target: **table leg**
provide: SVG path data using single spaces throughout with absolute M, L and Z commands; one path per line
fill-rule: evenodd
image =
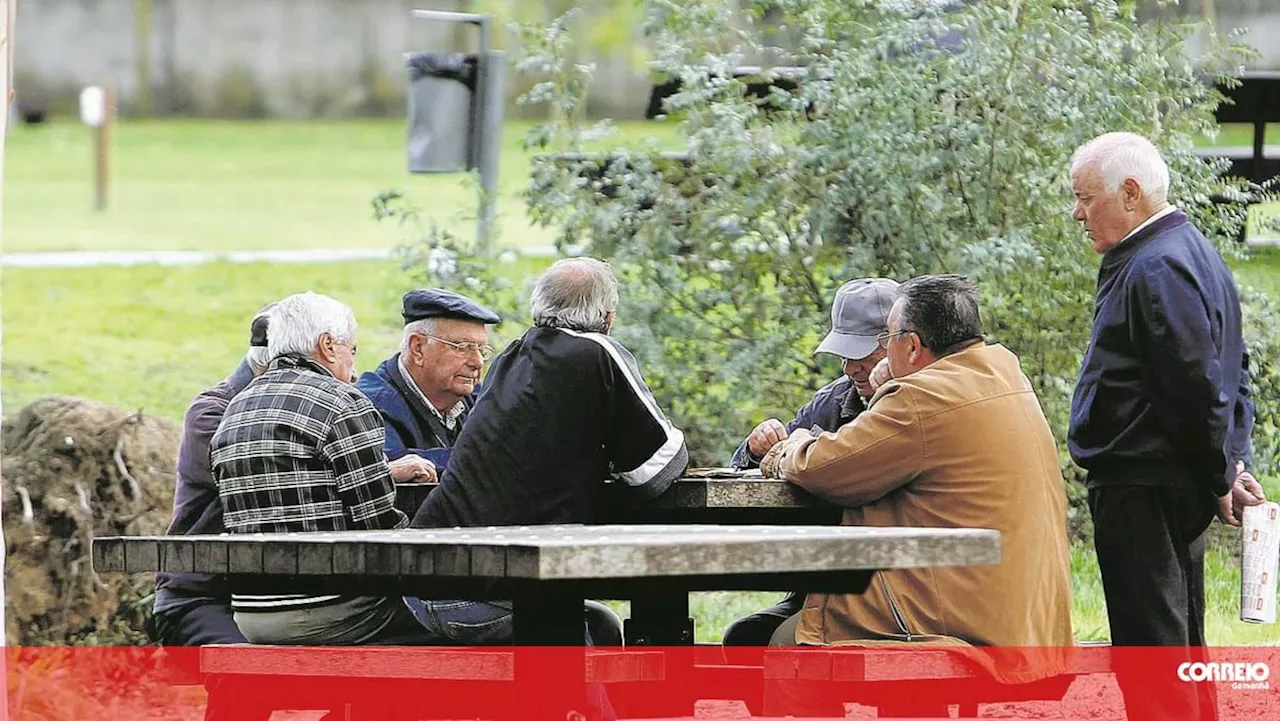
M 646 690 L 642 698 L 631 700 L 638 715 L 679 717 L 692 715 L 696 701 L 691 683 L 693 668 L 694 620 L 690 617 L 688 591 L 658 591 L 632 596 L 630 618 L 625 622 L 626 642 L 629 646 L 664 646 L 665 683 L 661 684 L 661 692 Z
M 530 587 L 519 590 L 513 597 L 514 635 L 516 644 L 515 677 L 517 692 L 512 718 L 546 721 L 563 721 L 576 718 L 595 719 L 600 715 L 588 708 L 587 697 L 585 651 L 586 630 L 583 615 L 583 594 L 579 591 Z
M 626 644 L 633 646 L 684 646 L 694 644 L 694 621 L 689 614 L 688 591 L 656 592 L 636 596 L 632 599 L 630 617 L 625 623 Z

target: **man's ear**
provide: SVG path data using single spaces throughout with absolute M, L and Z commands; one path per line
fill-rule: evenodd
M 426 346 L 428 340 L 426 336 L 418 333 L 413 333 L 410 336 L 407 348 L 409 360 L 416 364 L 420 364 L 427 353 Z
M 336 361 L 337 354 L 335 348 L 336 344 L 332 335 L 327 332 L 322 332 L 317 342 L 317 346 L 325 360 L 331 362 Z
M 606 315 L 605 321 L 606 329 L 607 334 L 611 329 L 615 319 L 615 311 L 609 311 Z
M 1136 179 L 1131 177 L 1125 179 L 1121 186 L 1123 193 L 1123 201 L 1125 209 L 1129 211 L 1136 209 L 1141 200 L 1142 194 L 1142 189 Z

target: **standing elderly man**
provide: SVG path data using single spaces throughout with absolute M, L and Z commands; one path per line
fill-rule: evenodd
M 353 387 L 357 325 L 350 308 L 329 297 L 309 292 L 283 298 L 269 313 L 268 370 L 232 400 L 212 440 L 211 461 L 229 533 L 387 530 L 406 526 L 409 519 L 394 506 L 395 490 L 383 446 L 383 420 L 368 398 Z M 293 593 L 286 583 L 273 593 L 232 594 L 231 603 L 237 628 L 253 643 L 318 645 L 413 644 L 431 641 L 400 598 Z
M 731 463 L 735 469 L 756 468 L 762 457 L 775 445 L 796 429 L 816 427 L 833 432 L 865 410 L 867 401 L 874 393 L 869 374 L 885 356 L 885 352 L 876 339 L 886 331 L 890 309 L 897 296 L 898 282 L 882 278 L 866 278 L 847 281 L 837 292 L 831 308 L 832 329 L 813 353 L 830 353 L 842 359 L 843 375 L 819 390 L 785 427 L 777 418 L 769 418 L 757 425 L 734 453 Z M 726 630 L 722 641 L 725 646 L 766 646 L 779 624 L 802 609 L 805 594 L 792 592 L 775 605 L 736 620 Z
M 416 527 L 440 527 L 571 523 L 592 523 L 602 483 L 611 478 L 642 499 L 663 493 L 684 470 L 688 460 L 683 434 L 667 420 L 644 382 L 632 353 L 608 334 L 613 324 L 618 300 L 618 284 L 608 264 L 588 257 L 558 260 L 537 282 L 531 300 L 534 327 L 509 345 L 491 364 L 485 388 L 461 433 L 442 479 L 419 509 L 412 523 Z M 488 617 L 494 625 L 504 625 L 509 635 L 509 604 L 493 604 Z M 433 602 L 426 602 L 427 623 L 434 615 Z
M 469 412 L 475 404 L 476 390 L 484 363 L 494 351 L 487 341 L 486 325 L 501 322 L 497 314 L 461 295 L 440 289 L 409 290 L 402 298 L 402 313 L 405 323 L 400 350 L 376 369 L 361 376 L 355 386 L 369 397 L 385 420 L 387 456 L 393 460 L 411 454 L 430 460 L 435 467 L 443 467 Z
M 868 409 L 834 432 L 813 433 L 799 428 L 764 457 L 761 468 L 765 476 L 783 478 L 845 509 L 843 524 L 863 526 L 990 528 L 1001 531 L 1002 560 L 998 565 L 881 571 L 867 592 L 860 595 L 809 594 L 802 611 L 777 628 L 773 644 L 827 644 L 860 639 L 897 639 L 944 634 L 978 646 L 1021 647 L 977 658 L 1003 683 L 1026 683 L 1064 672 L 1072 644 L 1065 490 L 1052 433 L 1036 397 L 1015 356 L 1004 347 L 983 342 L 976 287 L 959 275 L 923 276 L 903 284 L 881 339 L 892 378 L 876 390 Z
M 1226 523 L 1238 525 L 1243 506 L 1263 502 L 1262 488 L 1250 473 L 1253 414 L 1238 294 L 1231 272 L 1206 238 L 1167 199 L 1170 172 L 1151 142 L 1133 133 L 1107 133 L 1083 145 L 1074 155 L 1069 176 L 1076 202 L 1072 217 L 1082 223 L 1095 251 L 1102 254 L 1092 332 L 1073 397 L 1068 442 L 1072 458 L 1087 471 L 1088 500 L 1095 527 L 1095 543 L 1114 646 L 1201 646 L 1205 644 L 1203 565 L 1206 530 L 1215 514 Z M 1196 717 L 1194 686 L 1210 691 L 1210 683 L 1153 690 L 1120 677 L 1130 718 Z M 1200 718 L 1215 717 L 1211 696 L 1201 696 Z

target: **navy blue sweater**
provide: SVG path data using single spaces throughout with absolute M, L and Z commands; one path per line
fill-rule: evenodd
M 1073 459 L 1089 472 L 1088 485 L 1150 485 L 1198 488 L 1219 496 L 1231 490 L 1236 459 L 1251 464 L 1252 401 L 1249 388 L 1238 295 L 1232 275 L 1220 255 L 1180 210 L 1156 221 L 1104 255 L 1100 268 L 1092 334 L 1072 401 L 1068 446 Z

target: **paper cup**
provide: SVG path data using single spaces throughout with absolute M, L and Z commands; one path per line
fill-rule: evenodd
M 1241 620 L 1250 623 L 1275 623 L 1277 616 L 1277 577 L 1280 573 L 1278 562 L 1280 555 L 1280 504 L 1273 502 L 1245 508 L 1243 514 L 1243 535 L 1241 589 Z

